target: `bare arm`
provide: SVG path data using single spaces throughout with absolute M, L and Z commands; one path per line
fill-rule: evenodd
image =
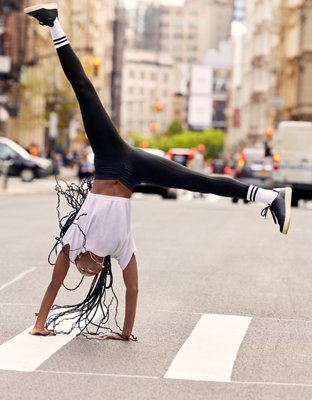
M 124 339 L 128 339 L 131 335 L 135 319 L 137 302 L 138 292 L 138 276 L 136 258 L 134 254 L 129 263 L 123 272 L 123 277 L 126 288 L 125 311 L 125 316 L 123 329 L 122 336 Z
M 33 334 L 47 334 L 48 331 L 45 328 L 45 323 L 49 312 L 57 295 L 58 291 L 64 280 L 67 274 L 69 267 L 69 260 L 68 255 L 66 255 L 63 250 L 58 256 L 53 272 L 52 278 L 42 301 L 38 316 L 33 329 L 31 332 Z

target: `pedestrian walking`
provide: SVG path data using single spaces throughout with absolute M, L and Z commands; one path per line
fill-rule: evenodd
M 57 3 L 48 3 L 25 8 L 26 14 L 38 20 L 40 24 L 50 27 L 51 34 L 62 68 L 76 95 L 80 108 L 86 133 L 95 156 L 95 177 L 82 202 L 75 206 L 77 211 L 67 219 L 60 236 L 57 257 L 50 283 L 42 301 L 35 325 L 31 333 L 35 335 L 50 335 L 48 315 L 72 262 L 84 276 L 94 276 L 93 285 L 84 302 L 79 304 L 78 310 L 84 313 L 98 305 L 111 274 L 109 257 L 116 259 L 121 268 L 126 289 L 124 322 L 121 332 L 104 335 L 105 339 L 127 340 L 131 338 L 136 313 L 138 290 L 138 277 L 135 245 L 130 226 L 130 199 L 134 188 L 139 182 L 203 193 L 212 193 L 220 196 L 243 199 L 267 204 L 261 215 L 265 216 L 270 210 L 275 223 L 279 225 L 280 230 L 284 235 L 288 231 L 290 219 L 291 189 L 267 190 L 259 187 L 246 185 L 229 177 L 213 177 L 193 171 L 169 160 L 158 157 L 131 146 L 121 138 L 105 110 L 92 84 L 86 75 L 80 62 L 73 50 L 59 22 Z

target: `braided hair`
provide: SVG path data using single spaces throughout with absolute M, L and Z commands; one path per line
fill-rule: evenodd
M 118 306 L 118 299 L 113 288 L 113 277 L 111 263 L 111 258 L 109 255 L 103 258 L 103 264 L 101 272 L 94 277 L 89 290 L 84 300 L 77 304 L 60 306 L 54 304 L 46 322 L 46 328 L 55 332 L 55 333 L 68 334 L 74 333 L 89 338 L 97 338 L 108 333 L 115 333 L 120 334 L 121 330 L 117 320 Z M 75 220 L 79 211 L 87 196 L 92 185 L 92 180 L 84 180 L 79 184 L 65 182 L 65 188 L 64 190 L 56 178 L 56 190 L 58 198 L 57 210 L 60 232 L 59 236 L 55 238 L 56 242 L 48 256 L 48 260 L 51 265 L 54 265 L 51 259 L 53 253 L 57 254 L 58 247 L 62 245 L 64 236 L 68 229 L 72 224 L 76 224 Z M 61 200 L 64 197 L 71 210 L 68 214 L 62 217 L 60 212 Z M 76 290 L 82 283 L 84 276 L 82 278 L 76 288 L 70 289 L 63 284 L 67 290 Z M 115 306 L 113 323 L 111 316 L 111 308 Z M 136 341 L 137 338 L 131 335 L 130 339 Z M 79 218 L 84 216 L 87 214 L 81 214 Z M 94 321 L 100 318 L 98 322 Z M 78 229 L 80 229 L 79 225 L 77 224 Z M 82 231 L 84 239 L 85 235 Z

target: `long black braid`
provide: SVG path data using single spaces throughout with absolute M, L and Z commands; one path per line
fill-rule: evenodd
M 118 306 L 118 299 L 113 288 L 113 279 L 110 256 L 105 256 L 103 262 L 102 271 L 94 277 L 89 292 L 83 301 L 77 304 L 64 306 L 54 305 L 47 319 L 46 328 L 60 334 L 69 334 L 73 332 L 88 338 L 97 338 L 108 333 L 115 333 L 120 334 L 121 330 L 117 320 Z M 57 254 L 58 245 L 62 245 L 64 236 L 68 229 L 74 222 L 80 209 L 86 198 L 92 185 L 92 180 L 83 180 L 79 185 L 65 182 L 65 190 L 56 179 L 56 190 L 58 198 L 57 210 L 59 223 L 60 232 L 59 236 L 55 238 L 56 242 L 48 256 L 48 260 L 51 265 L 55 265 L 51 260 L 52 253 Z M 62 198 L 65 198 L 71 210 L 67 215 L 61 217 L 60 207 Z M 110 326 L 111 321 L 110 317 L 111 313 L 111 308 L 115 303 L 114 320 L 114 326 Z M 80 286 L 84 277 L 83 277 L 75 289 L 69 289 L 63 284 L 67 290 L 75 290 Z M 130 340 L 137 341 L 136 337 L 131 335 Z M 101 317 L 97 324 L 93 321 Z M 114 332 L 116 328 L 120 332 Z M 84 238 L 86 236 L 82 231 Z M 79 225 L 77 224 L 78 229 L 80 229 Z M 87 215 L 83 214 L 80 217 Z
M 59 246 L 63 244 L 63 238 L 69 228 L 73 223 L 89 192 L 92 186 L 92 180 L 82 180 L 79 185 L 74 183 L 63 182 L 65 185 L 65 189 L 61 186 L 58 180 L 56 178 L 56 183 L 55 190 L 56 190 L 58 199 L 57 204 L 57 212 L 60 232 L 59 236 L 55 238 L 56 242 L 49 254 L 48 259 L 49 264 L 52 265 L 56 264 L 51 259 L 53 253 L 57 256 L 57 250 Z M 70 209 L 69 213 L 64 216 L 61 216 L 61 201 L 64 197 Z M 85 216 L 87 214 L 82 214 L 80 218 Z M 80 229 L 79 225 L 77 224 L 78 229 Z M 81 233 L 85 236 L 83 232 Z
M 114 332 L 111 326 L 104 326 L 109 323 L 111 307 L 115 304 L 114 320 L 115 326 L 120 332 L 121 330 L 117 320 L 118 299 L 113 289 L 113 279 L 110 256 L 104 257 L 104 267 L 101 272 L 93 280 L 89 291 L 84 300 L 80 303 L 72 305 L 63 305 L 65 306 L 54 305 L 46 323 L 46 328 L 60 334 L 69 334 L 73 332 L 89 338 L 93 336 L 105 335 L 108 332 Z M 93 321 L 99 317 L 101 318 L 97 324 Z M 108 288 L 111 292 L 109 300 L 108 297 Z

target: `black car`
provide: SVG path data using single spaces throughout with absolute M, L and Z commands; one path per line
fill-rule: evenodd
M 8 168 L 8 177 L 20 177 L 22 181 L 29 182 L 36 178 L 46 177 L 52 173 L 52 164 L 50 160 L 40 157 L 33 156 L 28 153 L 25 149 L 13 141 L 7 138 L 0 137 L 0 173 L 3 172 L 4 168 Z
M 176 189 L 159 186 L 150 184 L 143 184 L 145 183 L 135 186 L 133 192 L 156 194 L 160 195 L 165 199 L 176 199 L 177 197 L 177 191 Z M 161 157 L 165 157 L 165 152 L 159 149 L 149 148 L 144 148 L 140 150 L 143 150 L 157 156 Z
M 248 185 L 252 185 L 259 186 L 264 188 L 271 189 L 272 187 L 272 157 L 267 157 L 264 150 L 260 148 L 246 148 L 242 153 L 235 169 L 234 173 L 234 177 L 240 181 Z M 232 198 L 233 202 L 238 202 L 238 198 Z

